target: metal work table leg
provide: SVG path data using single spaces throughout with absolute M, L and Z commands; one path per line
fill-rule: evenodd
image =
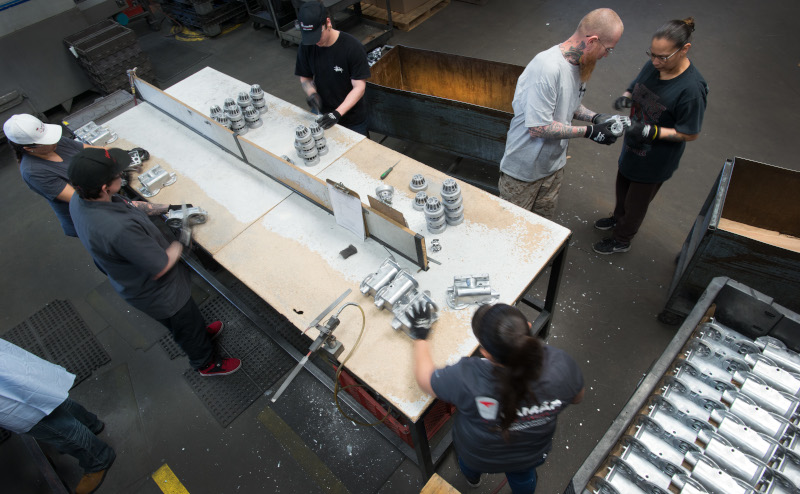
M 427 481 L 434 473 L 434 466 L 424 421 L 421 417 L 419 421 L 410 425 L 410 430 L 418 465 L 423 475 L 424 480 Z
M 539 335 L 542 339 L 546 339 L 548 335 L 551 321 L 557 298 L 566 258 L 566 255 L 571 235 L 565 241 L 553 258 L 549 275 L 547 291 L 544 302 L 526 294 L 539 277 L 538 275 L 526 289 L 522 298 L 518 301 L 540 312 L 532 324 L 531 330 L 533 335 Z

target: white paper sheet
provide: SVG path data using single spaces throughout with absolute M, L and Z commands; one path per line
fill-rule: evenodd
M 336 221 L 337 224 L 350 231 L 363 241 L 366 237 L 366 233 L 363 216 L 362 203 L 360 199 L 357 195 L 353 195 L 341 190 L 335 185 L 328 183 L 327 185 Z

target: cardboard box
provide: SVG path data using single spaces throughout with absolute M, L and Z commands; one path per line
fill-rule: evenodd
M 407 13 L 427 3 L 435 4 L 437 0 L 391 0 L 391 8 L 392 12 L 401 13 Z M 386 0 L 363 0 L 363 2 L 384 9 L 386 8 Z

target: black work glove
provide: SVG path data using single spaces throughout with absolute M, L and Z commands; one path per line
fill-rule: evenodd
M 316 91 L 307 97 L 307 103 L 311 110 L 316 113 L 321 113 L 322 103 L 321 97 Z
M 594 124 L 600 124 L 605 123 L 610 120 L 614 117 L 614 115 L 602 113 L 598 113 L 592 118 L 591 122 Z
M 168 206 L 168 210 L 181 210 L 183 206 L 182 204 L 174 204 Z M 187 209 L 188 208 L 192 208 L 194 206 L 191 204 L 186 204 Z
M 432 318 L 431 305 L 427 302 L 416 302 L 412 308 L 409 318 L 411 323 L 410 334 L 411 338 L 417 340 L 426 340 L 429 334 L 432 323 Z
M 639 145 L 651 142 L 658 138 L 659 130 L 658 126 L 651 124 L 646 124 L 640 121 L 633 121 L 632 125 L 626 129 L 626 135 L 630 142 L 635 145 Z
M 143 162 L 148 160 L 150 156 L 149 152 L 142 148 L 138 147 L 137 147 L 128 151 L 129 154 L 135 151 L 137 152 L 141 161 Z
M 322 128 L 327 130 L 337 123 L 341 118 L 341 114 L 335 110 L 317 118 L 317 122 Z
M 621 96 L 616 99 L 613 105 L 616 110 L 621 110 L 624 108 L 631 108 L 632 104 L 631 98 L 625 96 Z
M 611 128 L 614 122 L 613 121 L 609 121 L 601 124 L 587 126 L 587 129 L 584 136 L 600 144 L 611 145 L 616 141 L 616 136 L 612 133 Z

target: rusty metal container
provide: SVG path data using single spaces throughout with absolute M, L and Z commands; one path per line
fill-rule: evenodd
M 513 114 L 512 103 L 517 80 L 525 67 L 418 49 L 397 45 L 390 50 L 371 68 L 372 76 L 367 83 L 366 97 L 369 110 L 370 130 L 385 135 L 421 143 L 464 157 L 471 158 L 499 165 L 504 152 L 507 132 Z
M 725 162 L 719 176 L 683 246 L 669 292 L 669 299 L 659 319 L 667 323 L 679 323 L 689 312 L 705 288 L 714 277 L 727 276 L 762 292 L 772 294 L 776 302 L 796 312 L 800 312 L 800 208 L 797 204 L 797 192 L 800 188 L 800 172 L 736 157 Z

